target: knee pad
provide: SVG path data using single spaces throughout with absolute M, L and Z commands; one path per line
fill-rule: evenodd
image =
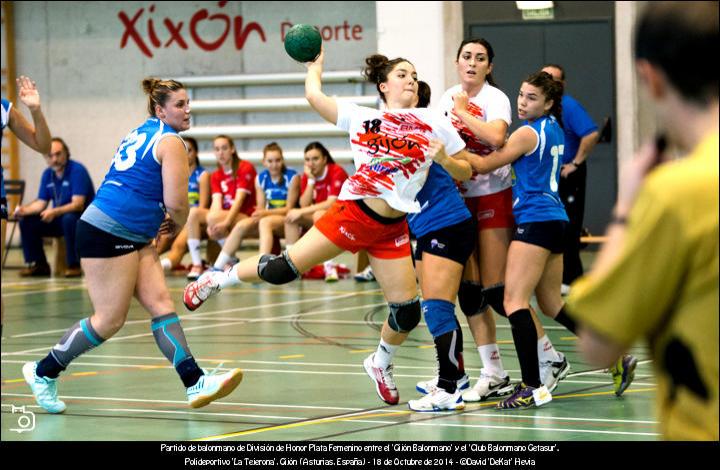
M 415 297 L 414 299 L 400 304 L 393 303 L 389 303 L 390 315 L 389 313 L 388 324 L 393 330 L 400 333 L 408 333 L 419 324 L 421 317 L 421 307 L 419 297 Z
M 263 280 L 272 284 L 279 285 L 288 283 L 300 277 L 300 274 L 288 256 L 287 251 L 283 251 L 279 256 L 268 254 L 262 255 L 258 263 L 257 273 L 259 277 Z
M 503 303 L 504 299 L 504 284 L 497 284 L 497 285 L 484 289 L 483 293 L 487 301 L 487 304 L 491 306 L 495 312 L 504 317 L 507 317 L 504 307 Z
M 483 291 L 483 287 L 481 284 L 471 281 L 463 281 L 460 285 L 458 293 L 458 299 L 461 310 L 465 315 L 469 317 L 485 311 L 488 305 Z
M 433 337 L 436 338 L 459 328 L 459 324 L 455 316 L 455 305 L 449 301 L 434 299 L 427 299 L 422 302 L 422 310 L 428 329 Z

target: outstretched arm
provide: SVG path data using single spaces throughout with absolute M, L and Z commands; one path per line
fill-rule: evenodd
M 537 144 L 537 135 L 528 126 L 523 126 L 512 134 L 505 145 L 499 149 L 485 156 L 481 156 L 468 152 L 464 152 L 460 158 L 466 159 L 475 171 L 481 174 L 486 174 L 494 170 L 513 162 L 522 156 L 533 150 Z
M 322 84 L 321 79 L 324 56 L 324 47 L 318 57 L 315 61 L 306 64 L 308 71 L 305 82 L 306 98 L 313 109 L 318 112 L 323 119 L 333 124 L 337 124 L 338 112 L 337 103 L 335 99 L 327 96 L 323 93 L 321 88 Z

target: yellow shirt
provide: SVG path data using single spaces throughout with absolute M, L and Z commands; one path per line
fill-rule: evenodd
M 719 315 L 718 276 L 719 266 L 718 218 L 719 140 L 716 132 L 705 137 L 687 158 L 662 165 L 648 176 L 629 217 L 623 248 L 612 268 L 600 275 L 591 273 L 574 284 L 568 303 L 568 309 L 572 316 L 598 333 L 623 345 L 630 346 L 642 337 L 646 338 L 652 350 L 658 383 L 658 413 L 664 438 L 674 440 L 718 440 L 718 354 Z

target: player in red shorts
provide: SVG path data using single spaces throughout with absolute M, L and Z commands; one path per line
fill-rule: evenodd
M 307 64 L 306 96 L 310 104 L 323 118 L 349 133 L 357 172 L 345 181 L 337 201 L 298 242 L 279 256 L 264 255 L 243 260 L 226 273 L 207 273 L 185 288 L 184 301 L 188 309 L 195 310 L 211 295 L 230 285 L 261 279 L 274 284 L 285 284 L 300 277 L 302 272 L 345 251 L 367 250 L 373 271 L 389 305 L 390 314 L 383 326 L 378 350 L 364 361 L 365 369 L 375 384 L 378 395 L 388 404 L 398 404 L 399 395 L 392 376 L 392 359 L 395 351 L 421 319 L 421 309 L 411 257 L 410 242 L 405 214 L 421 211 L 415 197 L 425 182 L 430 165 L 434 162 L 439 164 L 457 180 L 470 178 L 471 170 L 468 163 L 452 157 L 463 157 L 465 144 L 445 117 L 433 110 L 413 108 L 418 88 L 415 67 L 403 58 L 390 60 L 380 54 L 366 58 L 365 77 L 375 84 L 386 106 L 383 110 L 362 107 L 327 96 L 321 90 L 321 75 L 324 57 L 323 52 L 315 62 Z

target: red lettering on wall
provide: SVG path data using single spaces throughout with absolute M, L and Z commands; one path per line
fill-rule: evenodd
M 202 9 L 194 14 L 190 22 L 190 34 L 196 44 L 202 49 L 208 51 L 217 50 L 224 42 L 230 30 L 230 18 L 224 14 L 217 14 L 209 16 L 207 9 Z M 197 24 L 201 21 L 206 20 L 210 21 L 219 19 L 225 22 L 225 29 L 222 35 L 215 42 L 206 42 L 201 38 L 197 32 Z
M 186 43 L 181 34 L 182 27 L 184 23 L 181 21 L 175 26 L 169 18 L 164 18 L 164 23 L 167 29 L 170 34 L 170 39 L 166 42 L 164 47 L 168 47 L 173 42 L 177 42 L 179 46 L 183 49 L 188 49 L 187 43 Z
M 362 40 L 362 33 L 363 29 L 361 25 L 356 24 L 351 26 L 348 22 L 348 20 L 344 20 L 342 24 L 338 25 L 334 25 L 314 26 L 320 33 L 323 41 L 358 41 Z M 283 21 L 280 26 L 281 32 L 281 41 L 284 42 L 287 33 L 294 23 L 287 21 Z
M 262 42 L 266 42 L 265 34 L 261 26 L 256 22 L 251 22 L 243 29 L 243 16 L 239 16 L 234 18 L 234 25 L 235 45 L 237 50 L 242 50 L 249 34 L 253 31 L 257 32 L 260 36 Z
M 118 15 L 121 21 L 126 28 L 121 40 L 121 49 L 125 48 L 126 45 L 129 38 L 132 38 L 138 46 L 143 54 L 152 58 L 152 54 L 135 28 L 135 23 L 144 12 L 144 8 L 139 10 L 135 16 L 130 20 L 128 16 L 123 12 L 121 11 Z

